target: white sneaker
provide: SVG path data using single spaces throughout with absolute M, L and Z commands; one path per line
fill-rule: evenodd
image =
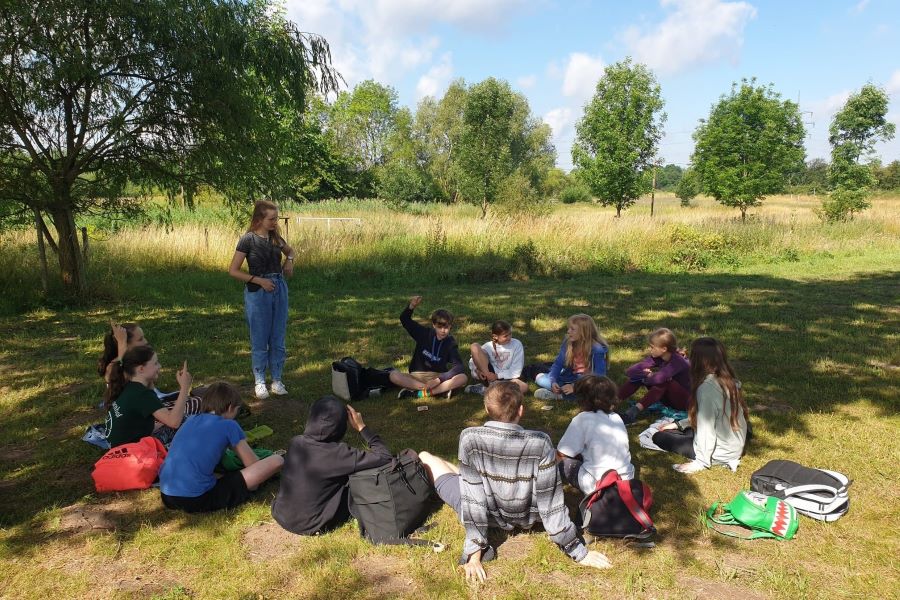
M 256 398 L 261 400 L 269 397 L 269 393 L 266 387 L 265 383 L 256 383 L 255 386 L 255 394 Z
M 280 380 L 276 380 L 271 383 L 270 389 L 271 393 L 280 396 L 289 394 L 284 385 Z
M 672 465 L 673 469 L 681 473 L 686 474 L 692 474 L 700 472 L 707 468 L 703 465 L 695 460 L 687 463 L 675 464 Z
M 538 399 L 546 401 L 555 400 L 562 400 L 562 395 L 554 393 L 550 390 L 543 388 L 538 388 L 534 393 L 534 397 Z

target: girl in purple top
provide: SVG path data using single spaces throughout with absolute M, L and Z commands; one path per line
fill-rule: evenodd
M 644 409 L 658 402 L 677 410 L 686 411 L 689 407 L 691 386 L 688 361 L 678 351 L 677 340 L 672 331 L 666 328 L 660 328 L 649 334 L 649 356 L 628 368 L 626 372 L 628 379 L 619 389 L 618 396 L 621 401 L 626 400 L 642 387 L 647 387 L 647 394 L 623 414 L 623 421 L 627 424 L 633 423 Z

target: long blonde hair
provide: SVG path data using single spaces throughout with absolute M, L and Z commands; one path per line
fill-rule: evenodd
M 579 334 L 579 340 L 575 343 L 567 339 L 567 344 L 565 360 L 565 366 L 571 368 L 574 366 L 574 360 L 576 356 L 581 356 L 584 361 L 588 362 L 592 360 L 592 349 L 594 342 L 598 343 L 608 350 L 608 343 L 605 338 L 601 336 L 592 318 L 588 314 L 579 313 L 569 317 L 567 324 L 575 327 Z M 589 366 L 593 371 L 593 365 Z M 607 363 L 609 361 L 607 353 Z
M 278 211 L 278 206 L 273 202 L 266 200 L 258 200 L 255 203 L 248 232 L 253 232 L 265 218 L 267 212 L 271 210 Z M 285 241 L 280 233 L 280 228 L 276 222 L 276 227 L 274 231 L 269 234 L 269 241 L 274 245 L 281 247 L 285 245 Z

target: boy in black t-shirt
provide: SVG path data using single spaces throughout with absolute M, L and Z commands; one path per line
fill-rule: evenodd
M 453 390 L 464 386 L 468 379 L 464 372 L 464 365 L 459 353 L 458 346 L 450 332 L 454 317 L 448 310 L 438 309 L 431 315 L 432 327 L 421 325 L 412 319 L 412 313 L 422 300 L 422 296 L 413 296 L 400 316 L 400 322 L 416 343 L 409 366 L 409 374 L 393 371 L 389 372 L 391 383 L 403 388 L 397 398 L 409 398 L 445 394 L 449 398 Z

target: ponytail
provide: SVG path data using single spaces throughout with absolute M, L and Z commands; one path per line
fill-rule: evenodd
M 127 351 L 120 362 L 112 362 L 109 374 L 109 379 L 104 398 L 104 407 L 107 411 L 111 409 L 113 403 L 121 394 L 125 386 L 138 368 L 151 360 L 156 352 L 151 346 L 138 346 Z
M 103 351 L 98 361 L 97 372 L 100 377 L 106 378 L 109 366 L 119 354 L 119 350 L 113 331 L 110 329 L 105 335 L 103 339 Z M 121 325 L 126 330 L 126 344 L 131 341 L 135 330 L 138 326 L 136 323 L 126 323 Z

